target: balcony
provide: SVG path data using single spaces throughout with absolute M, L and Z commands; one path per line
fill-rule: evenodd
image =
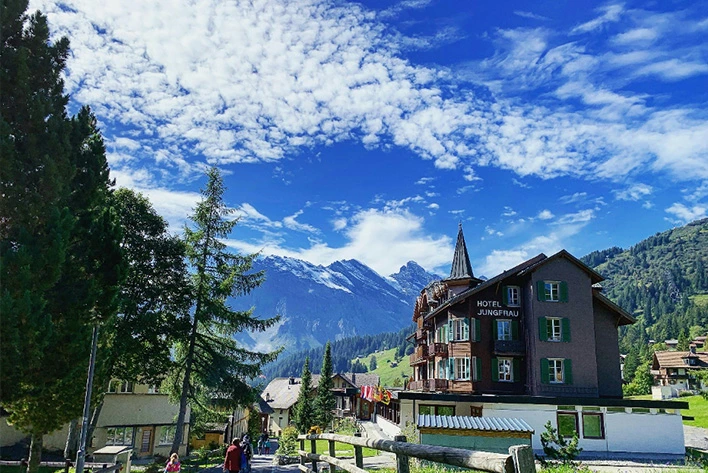
M 423 340 L 426 334 L 422 329 L 417 329 L 415 333 L 415 339 L 418 340 Z
M 410 356 L 410 364 L 411 366 L 419 364 L 426 362 L 425 355 L 425 346 L 422 345 L 415 347 L 414 352 Z
M 439 391 L 447 390 L 448 386 L 448 380 L 442 379 L 424 379 L 426 380 L 411 381 L 409 384 L 409 390 L 428 391 L 432 392 Z
M 494 340 L 494 354 L 521 355 L 525 355 L 526 352 L 525 347 L 525 342 L 522 340 Z
M 427 357 L 442 356 L 448 356 L 448 345 L 443 343 L 434 343 L 427 346 L 427 354 L 426 352 Z

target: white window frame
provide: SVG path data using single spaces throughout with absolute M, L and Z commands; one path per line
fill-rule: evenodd
M 498 381 L 503 382 L 513 382 L 513 362 L 511 358 L 498 358 Z
M 447 325 L 446 323 L 436 328 L 436 334 L 435 338 L 437 343 L 448 343 L 450 334 L 448 334 Z
M 565 380 L 564 379 L 564 359 L 558 358 L 548 358 L 549 378 L 549 382 L 553 384 L 563 384 Z
M 560 302 L 560 289 L 561 281 L 544 281 L 545 301 L 550 302 Z
M 448 361 L 445 357 L 444 359 L 439 359 L 437 365 L 437 378 L 435 379 L 448 379 L 447 373 Z
M 452 322 L 453 341 L 464 341 L 469 340 L 469 323 L 465 323 L 465 319 L 459 318 L 457 319 L 453 319 Z
M 435 366 L 434 361 L 428 361 L 427 365 L 428 379 L 433 379 L 435 376 Z
M 548 341 L 558 342 L 562 342 L 562 323 L 561 318 L 551 317 L 547 317 L 546 320 Z
M 507 305 L 510 306 L 516 307 L 520 306 L 520 286 L 507 286 Z
M 133 434 L 133 427 L 114 427 L 106 429 L 107 434 L 106 441 L 106 445 L 125 445 L 132 446 Z
M 496 319 L 497 329 L 497 340 L 508 341 L 512 340 L 512 321 L 509 319 Z M 509 330 L 502 330 L 502 327 L 505 327 Z
M 108 391 L 110 393 L 132 393 L 134 388 L 133 383 L 129 381 L 115 379 L 110 381 Z
M 159 386 L 157 385 L 150 385 L 148 388 L 148 393 L 151 394 L 159 394 Z
M 172 445 L 176 432 L 176 426 L 171 426 L 168 425 L 160 427 L 160 432 L 159 445 Z
M 470 357 L 455 357 L 453 362 L 454 370 L 454 379 L 459 380 L 470 380 Z

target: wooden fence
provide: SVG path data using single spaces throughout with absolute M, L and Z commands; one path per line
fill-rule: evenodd
M 363 466 L 363 447 L 396 454 L 396 465 L 397 473 L 410 473 L 409 458 L 415 458 L 460 467 L 495 473 L 536 473 L 535 462 L 532 447 L 527 445 L 513 446 L 509 448 L 509 454 L 492 453 L 455 448 L 407 443 L 405 436 L 396 436 L 394 440 L 378 440 L 334 434 L 321 434 L 317 435 L 300 435 L 299 468 L 303 473 L 317 473 L 317 462 L 329 463 L 331 472 L 339 468 L 349 473 L 367 473 Z M 353 445 L 355 454 L 354 464 L 335 457 L 335 442 Z M 317 452 L 316 440 L 327 440 L 329 446 L 327 454 Z M 310 452 L 305 451 L 305 440 L 310 440 Z M 311 461 L 311 468 L 306 465 L 306 460 Z
M 94 473 L 118 473 L 123 469 L 123 465 L 120 462 L 115 464 L 90 462 L 86 462 L 84 466 L 86 470 L 90 470 Z M 64 468 L 64 473 L 68 473 L 70 467 L 74 466 L 73 461 L 67 460 L 64 462 L 40 462 L 39 466 L 54 468 Z M 10 461 L 0 460 L 0 466 L 21 466 L 23 472 L 27 472 L 27 460 L 24 459 L 20 461 Z

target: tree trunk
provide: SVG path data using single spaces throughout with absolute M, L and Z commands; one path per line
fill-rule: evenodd
M 66 440 L 65 444 L 64 453 L 64 459 L 75 459 L 77 454 L 79 439 L 80 430 L 77 427 L 78 423 L 78 419 L 72 419 L 69 425 L 69 429 Z
M 195 341 L 198 327 L 197 317 L 200 303 L 197 303 L 194 319 L 194 323 L 192 329 L 186 361 L 185 371 L 180 399 L 180 406 L 176 426 L 175 436 L 172 444 L 171 453 L 179 453 L 179 447 L 182 442 L 187 405 L 188 398 L 190 387 L 190 382 Z
M 30 447 L 27 473 L 35 473 L 38 471 L 41 460 L 43 441 L 43 434 L 32 433 Z

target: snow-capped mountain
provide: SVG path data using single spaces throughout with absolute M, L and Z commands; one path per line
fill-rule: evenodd
M 410 324 L 415 297 L 428 282 L 441 277 L 429 273 L 412 261 L 403 266 L 399 272 L 384 278 L 364 264 L 356 260 L 337 261 L 327 266 L 316 265 L 297 259 L 285 257 L 268 256 L 257 260 L 254 270 L 265 270 L 266 282 L 245 297 L 235 298 L 230 301 L 233 308 L 240 309 L 255 307 L 255 314 L 263 318 L 281 314 L 280 323 L 263 333 L 239 334 L 238 339 L 250 348 L 264 351 L 283 346 L 287 352 L 323 345 L 327 341 L 352 336 L 394 331 Z

